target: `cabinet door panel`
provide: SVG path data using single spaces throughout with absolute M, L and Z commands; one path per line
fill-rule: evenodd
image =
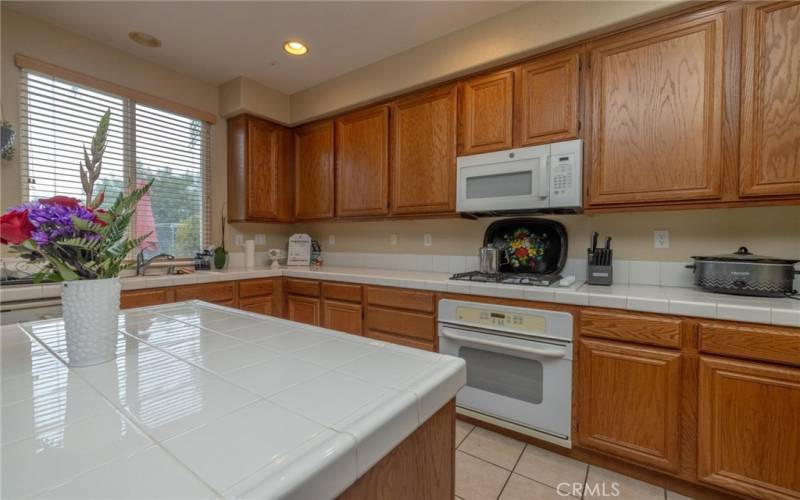
M 709 357 L 700 357 L 698 449 L 698 474 L 701 480 L 756 498 L 800 498 L 800 427 L 797 422 L 800 411 L 800 370 L 763 364 Z
M 249 156 L 247 191 L 247 218 L 263 218 L 268 219 L 277 217 L 278 158 L 277 154 L 278 146 L 278 137 L 277 130 L 265 122 L 258 120 L 248 120 L 248 158 Z
M 455 84 L 396 100 L 392 106 L 392 179 L 391 212 L 396 214 L 434 213 L 453 212 L 455 208 L 457 94 Z
M 481 153 L 511 148 L 512 144 L 514 86 L 515 70 L 508 70 L 481 76 L 464 81 L 460 85 L 459 114 L 459 154 L 463 155 Z
M 518 126 L 518 147 L 572 139 L 577 138 L 578 128 L 579 64 L 579 54 L 575 50 L 545 57 L 522 66 L 520 73 L 521 81 L 517 114 Z
M 120 299 L 120 308 L 124 309 L 151 306 L 169 303 L 173 301 L 173 290 L 168 288 L 155 288 L 157 289 L 122 291 Z
M 334 145 L 333 122 L 328 121 L 299 128 L 295 132 L 295 216 L 299 219 L 317 219 L 334 217 Z
M 288 319 L 291 320 L 316 326 L 320 326 L 320 315 L 321 303 L 320 299 L 316 298 L 305 297 L 289 295 L 287 299 L 288 313 Z
M 240 299 L 239 304 L 240 309 L 250 312 L 267 315 L 274 315 L 273 304 L 273 296 L 266 296 L 264 297 L 260 297 L 245 299 Z
M 323 306 L 324 313 L 323 316 L 323 326 L 334 330 L 357 335 L 362 335 L 362 306 L 358 304 L 326 300 Z
M 593 205 L 665 202 L 721 198 L 721 150 L 723 75 L 723 12 L 697 19 L 662 23 L 619 35 L 592 45 L 590 53 L 592 77 L 591 94 L 592 123 L 589 203 Z
M 800 195 L 800 2 L 750 3 L 745 9 L 743 53 L 741 127 L 740 192 L 743 196 L 778 195 Z
M 336 137 L 336 216 L 348 216 L 383 215 L 388 214 L 389 172 L 389 106 L 380 106 L 338 118 L 335 123 Z
M 680 441 L 681 360 L 680 352 L 592 340 L 581 340 L 579 358 L 579 440 L 582 445 L 647 465 L 675 472 L 679 467 Z

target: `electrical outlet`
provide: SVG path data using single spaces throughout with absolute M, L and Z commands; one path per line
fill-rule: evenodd
M 258 245 L 265 245 L 266 243 L 266 235 L 264 234 L 259 234 L 255 235 L 255 244 Z
M 432 235 L 428 233 L 425 233 L 423 237 L 424 246 L 432 246 Z
M 398 244 L 398 235 L 396 234 L 391 234 L 389 240 L 390 245 L 393 246 L 397 246 Z
M 329 245 L 333 246 L 336 244 L 336 240 L 335 235 L 331 234 L 330 236 L 329 234 Z
M 669 230 L 655 230 L 654 233 L 654 247 L 657 249 L 664 249 L 669 248 Z
M 236 234 L 234 239 L 235 243 L 235 245 L 240 246 L 244 246 L 244 236 L 241 234 Z

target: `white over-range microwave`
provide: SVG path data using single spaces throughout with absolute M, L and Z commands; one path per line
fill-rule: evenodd
M 506 213 L 540 212 L 545 213 L 572 213 L 580 211 L 582 203 L 582 140 L 568 141 L 461 157 L 457 158 L 457 211 L 482 216 L 489 216 Z

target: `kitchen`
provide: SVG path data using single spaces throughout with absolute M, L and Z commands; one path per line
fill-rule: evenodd
M 16 132 L 12 158 L 2 160 L 3 209 L 55 195 L 83 196 L 76 174 L 65 178 L 53 164 L 78 164 L 104 109 L 112 109 L 102 183 L 108 195 L 154 176 L 153 190 L 140 201 L 133 225 L 148 251 L 121 279 L 120 340 L 114 363 L 72 368 L 59 328 L 61 284 L 3 284 L 0 295 L 3 330 L 3 496 L 116 496 L 150 471 L 136 458 L 155 454 L 167 470 L 133 496 L 536 498 L 611 496 L 634 498 L 797 498 L 800 494 L 800 437 L 795 424 L 800 398 L 800 307 L 796 261 L 800 257 L 799 68 L 800 6 L 795 2 L 754 3 L 590 2 L 363 4 L 208 4 L 184 24 L 190 6 L 4 2 L 2 9 L 2 117 Z M 257 406 L 279 424 L 282 408 L 320 428 L 313 448 L 302 448 L 301 434 L 271 461 L 247 451 L 276 438 L 267 430 L 245 427 L 264 443 L 234 437 L 193 449 L 179 431 L 214 429 Z M 58 440 L 91 421 L 77 416 L 90 400 L 135 429 L 141 448 L 93 449 L 97 459 L 65 472 L 52 465 L 76 452 Z M 144 412 L 169 395 L 190 394 L 204 403 L 157 407 L 176 420 L 154 421 Z M 322 393 L 340 390 L 342 400 L 313 406 L 294 391 L 307 383 Z M 47 360 L 56 389 L 32 384 L 34 363 Z M 307 367 L 312 381 L 273 387 L 293 372 L 289 359 Z M 245 473 L 234 474 L 212 456 L 216 446 L 232 452 Z M 8 275 L 24 274 L 19 258 L 2 248 Z M 215 255 L 193 255 L 205 247 L 225 247 L 219 270 Z M 432 467 L 404 465 L 400 450 L 421 458 Z M 36 485 L 29 475 L 52 468 L 52 479 Z M 405 469 L 401 485 L 380 471 Z M 58 127 L 80 131 L 51 138 L 44 132 Z M 343 41 L 370 46 L 362 52 L 341 49 Z M 334 36 L 321 28 L 330 19 L 343 29 Z M 419 23 L 418 34 L 403 29 L 399 19 Z M 337 377 L 351 384 L 312 386 Z M 157 170 L 163 156 L 176 168 Z M 426 432 L 449 439 L 420 439 Z M 198 41 L 192 31 L 214 34 Z M 90 27 L 94 15 L 107 21 Z

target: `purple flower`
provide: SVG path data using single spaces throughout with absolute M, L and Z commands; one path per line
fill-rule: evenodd
M 45 246 L 57 239 L 91 235 L 92 233 L 83 232 L 74 227 L 72 216 L 89 221 L 95 221 L 95 216 L 91 211 L 81 205 L 73 206 L 58 204 L 42 203 L 37 201 L 24 204 L 16 209 L 21 210 L 27 209 L 30 222 L 35 227 L 31 237 L 39 246 Z

